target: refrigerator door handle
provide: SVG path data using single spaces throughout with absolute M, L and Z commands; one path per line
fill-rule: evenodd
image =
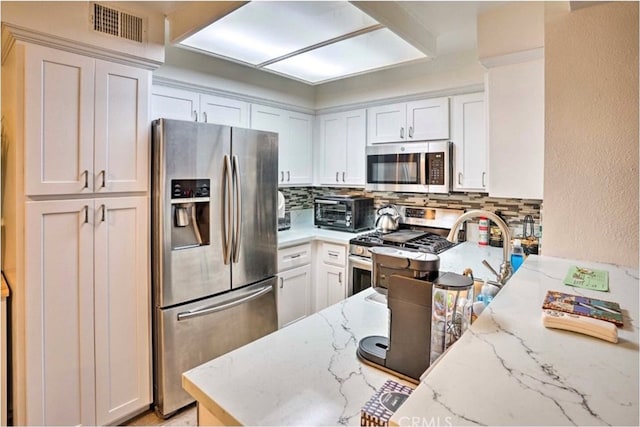
M 247 296 L 228 303 L 210 306 L 195 310 L 179 313 L 176 320 L 180 321 L 229 309 L 238 305 L 243 304 L 260 297 L 272 291 L 274 287 L 271 285 L 267 285 Z
M 242 232 L 242 224 L 241 220 L 242 216 L 242 192 L 240 178 L 239 164 L 238 155 L 233 155 L 233 163 L 234 185 L 236 206 L 235 207 L 235 235 L 233 239 L 233 262 L 237 264 L 239 257 L 240 243 Z
M 230 159 L 228 155 L 224 155 L 224 183 L 226 187 L 226 192 L 223 197 L 221 205 L 222 209 L 222 224 L 224 240 L 223 245 L 223 252 L 224 264 L 227 265 L 231 262 L 231 244 L 232 234 L 231 219 L 232 213 L 231 209 L 232 207 L 230 199 L 232 196 L 232 168 Z

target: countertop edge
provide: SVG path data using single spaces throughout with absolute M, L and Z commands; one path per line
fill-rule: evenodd
M 222 423 L 227 426 L 242 426 L 243 424 L 225 410 L 213 400 L 214 399 L 206 394 L 187 377 L 188 372 L 182 373 L 182 388 L 196 400 L 198 405 L 202 405 Z

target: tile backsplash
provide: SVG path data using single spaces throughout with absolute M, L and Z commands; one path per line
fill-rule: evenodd
M 296 210 L 313 208 L 314 197 L 333 195 L 353 195 L 373 197 L 375 206 L 380 207 L 389 203 L 413 206 L 420 206 L 468 210 L 473 209 L 481 209 L 494 212 L 499 211 L 507 220 L 510 227 L 520 227 L 525 216 L 530 214 L 534 219 L 535 223 L 539 225 L 542 206 L 542 200 L 501 198 L 490 197 L 485 194 L 479 193 L 424 194 L 418 193 L 372 192 L 360 189 L 324 187 L 299 187 L 295 188 L 280 188 L 286 199 L 286 206 L 288 210 Z

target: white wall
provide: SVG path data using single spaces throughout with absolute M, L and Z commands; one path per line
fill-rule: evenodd
M 147 25 L 147 42 L 143 44 L 120 39 L 93 31 L 90 25 L 90 1 L 2 1 L 0 4 L 3 22 L 70 40 L 114 50 L 154 61 L 164 61 L 164 16 L 156 12 L 152 12 L 137 5 L 133 2 L 109 2 L 108 6 L 124 10 L 132 14 L 146 19 Z
M 638 159 L 638 2 L 608 2 L 580 9 L 570 13 L 548 14 L 545 26 L 545 106 L 546 110 L 543 253 L 547 255 L 613 263 L 638 268 L 638 201 L 639 188 Z

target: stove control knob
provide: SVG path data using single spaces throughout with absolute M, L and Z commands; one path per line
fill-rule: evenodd
M 363 255 L 364 253 L 364 248 L 360 246 L 356 246 L 354 249 L 355 254 L 358 255 Z

